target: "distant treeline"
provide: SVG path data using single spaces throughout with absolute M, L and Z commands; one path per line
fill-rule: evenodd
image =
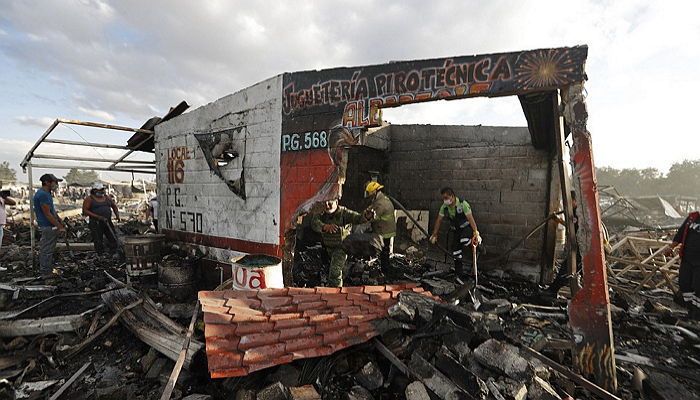
M 633 169 L 617 169 L 609 167 L 597 168 L 597 178 L 599 186 L 612 185 L 624 196 L 642 196 L 651 195 L 674 196 L 678 195 L 700 197 L 700 159 L 696 160 L 687 160 L 673 164 L 667 174 L 663 174 L 657 168 Z

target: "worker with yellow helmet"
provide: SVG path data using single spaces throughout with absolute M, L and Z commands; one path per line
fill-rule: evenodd
M 394 206 L 392 202 L 381 190 L 385 187 L 376 181 L 370 181 L 365 188 L 365 196 L 371 200 L 371 205 L 365 210 L 364 217 L 370 221 L 372 231 L 376 236 L 381 246 L 379 253 L 380 266 L 385 273 L 388 271 L 390 264 L 390 256 L 393 243 L 393 239 L 396 235 L 396 223 Z

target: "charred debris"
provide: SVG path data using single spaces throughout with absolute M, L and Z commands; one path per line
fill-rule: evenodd
M 167 386 L 172 388 L 172 398 L 201 399 L 371 399 L 394 398 L 423 399 L 608 399 L 659 398 L 698 398 L 700 327 L 687 319 L 684 311 L 672 302 L 672 289 L 660 278 L 647 279 L 642 288 L 636 288 L 645 278 L 630 269 L 621 276 L 610 275 L 619 393 L 611 394 L 571 371 L 571 344 L 574 338 L 568 325 L 566 288 L 557 296 L 547 295 L 539 285 L 501 273 L 486 274 L 476 289 L 478 309 L 468 294 L 475 289 L 457 279 L 444 265 L 427 261 L 422 246 L 406 238 L 386 275 L 373 260 L 348 260 L 347 286 L 362 286 L 401 282 L 415 284 L 432 293 L 433 297 L 408 290 L 400 293 L 386 311 L 388 320 L 396 324 L 385 326 L 378 336 L 322 357 L 301 359 L 238 377 L 211 380 L 208 373 L 203 321 L 196 301 L 197 277 L 194 267 L 198 255 L 184 248 L 163 247 L 163 264 L 192 270 L 193 285 L 173 291 L 153 276 L 128 280 L 124 263 L 115 258 L 97 258 L 93 251 L 60 251 L 57 274 L 37 277 L 33 269 L 26 226 L 14 225 L 15 243 L 4 247 L 1 262 L 6 269 L 0 288 L 1 398 L 143 399 L 160 398 Z M 298 253 L 295 287 L 324 286 L 324 251 L 312 244 Z M 149 227 L 132 219 L 118 227 L 123 234 L 143 234 Z M 70 224 L 77 237 L 87 235 L 87 226 L 76 218 Z M 624 242 L 612 251 L 625 259 Z M 651 240 L 663 241 L 663 235 Z

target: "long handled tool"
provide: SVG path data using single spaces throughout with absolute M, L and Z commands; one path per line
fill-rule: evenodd
M 110 232 L 117 244 L 119 257 L 120 257 L 120 262 L 122 262 L 127 259 L 126 258 L 126 254 L 124 246 L 120 238 L 112 227 L 108 220 L 104 219 L 100 220 L 107 228 Z
M 474 290 L 467 289 L 467 293 L 470 297 L 475 309 L 477 311 L 481 304 L 475 293 L 478 275 L 477 273 L 476 256 L 476 247 L 472 239 L 473 251 L 473 271 L 475 280 L 474 285 Z M 394 198 L 390 196 L 387 197 L 405 213 L 408 218 L 412 221 L 427 238 L 431 237 L 428 233 L 408 211 L 403 205 Z M 453 254 L 441 246 L 436 244 L 435 246 L 452 258 Z M 459 294 L 457 298 L 461 297 L 459 295 L 462 291 L 458 289 L 454 294 Z M 468 282 L 463 288 L 470 286 Z
M 424 234 L 426 238 L 430 238 L 430 235 L 418 222 L 400 202 L 391 196 L 387 196 L 395 205 L 401 209 L 420 231 Z M 439 244 L 434 244 L 436 247 L 447 255 L 451 257 L 454 255 Z
M 470 291 L 469 294 L 472 300 L 474 307 L 477 311 L 481 304 L 478 298 L 477 294 L 478 280 L 477 253 L 477 249 L 478 245 L 473 237 L 471 241 L 472 251 L 472 273 L 474 280 L 474 286 L 473 291 Z
M 68 226 L 65 222 L 65 220 L 62 221 L 64 227 L 66 228 L 64 235 L 65 244 L 70 258 L 75 261 L 75 255 L 70 247 L 69 243 L 68 238 L 69 233 Z

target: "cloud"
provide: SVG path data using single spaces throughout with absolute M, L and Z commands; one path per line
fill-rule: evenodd
M 80 106 L 79 105 L 78 110 L 85 114 L 99 119 L 105 121 L 113 122 L 115 119 L 114 115 L 104 110 L 90 109 Z
M 55 118 L 45 117 L 35 117 L 19 116 L 14 118 L 15 121 L 21 124 L 26 126 L 37 127 L 41 128 L 46 129 L 54 122 Z
M 88 0 L 67 3 L 61 0 L 6 0 L 0 13 L 0 25 L 6 33 L 0 43 L 0 53 L 28 70 L 35 69 L 60 79 L 73 92 L 57 115 L 69 115 L 75 109 L 105 121 L 128 119 L 143 121 L 184 99 L 196 107 L 283 72 L 446 56 L 585 44 L 591 45 L 587 63 L 590 127 L 599 164 L 659 163 L 667 166 L 675 155 L 673 142 L 693 142 L 693 93 L 700 91 L 700 81 L 693 79 L 700 56 L 691 42 L 700 36 L 699 2 L 630 0 L 622 3 L 608 0 L 515 2 L 497 0 L 475 4 L 456 0 L 435 2 L 386 0 L 343 0 L 322 2 L 282 1 L 229 2 L 225 1 L 179 2 L 176 8 L 167 0 L 111 2 Z M 523 118 L 518 103 L 510 100 L 497 101 L 443 102 L 426 104 L 424 109 L 401 110 L 393 118 L 440 123 L 522 124 Z M 646 145 L 657 140 L 660 131 L 672 132 L 674 137 L 659 156 L 659 147 Z M 618 152 L 621 144 L 629 149 L 622 155 Z M 675 113 L 668 104 L 680 107 Z

